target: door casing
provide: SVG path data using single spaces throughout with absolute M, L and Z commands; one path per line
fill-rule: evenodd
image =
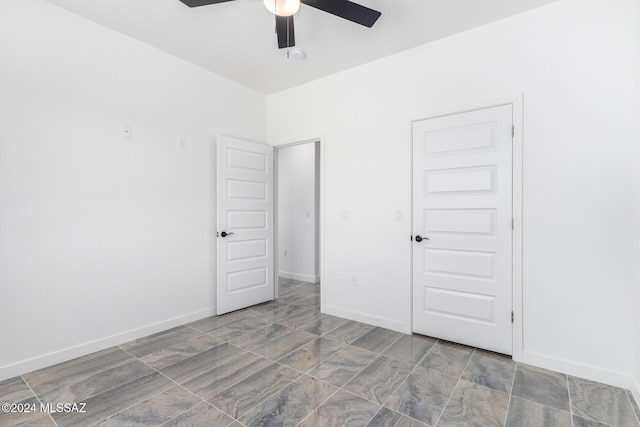
M 273 167 L 275 172 L 277 168 L 277 150 L 291 146 L 309 143 L 318 143 L 319 151 L 317 162 L 318 168 L 316 175 L 318 189 L 317 200 L 319 204 L 318 215 L 317 221 L 319 254 L 318 259 L 318 269 L 320 278 L 321 300 L 321 312 L 325 312 L 325 288 L 322 279 L 325 275 L 324 250 L 325 246 L 324 239 L 324 220 L 325 216 L 324 209 L 325 202 L 324 191 L 324 137 L 318 137 L 299 141 L 274 145 Z M 277 208 L 278 203 L 277 186 L 277 173 L 274 173 L 274 193 L 273 222 L 274 236 L 272 248 L 274 254 L 278 255 L 278 238 L 277 217 L 278 213 Z M 278 257 L 274 255 L 272 280 L 274 284 L 274 298 L 278 298 L 279 289 L 278 282 Z
M 317 169 L 316 173 L 317 187 L 316 202 L 320 205 L 317 209 L 317 243 L 319 253 L 317 257 L 317 262 L 318 274 L 320 278 L 321 302 L 321 312 L 324 313 L 325 293 L 324 286 L 322 278 L 325 277 L 324 270 L 324 217 L 324 137 L 319 137 L 299 141 L 274 145 L 274 169 L 276 172 L 274 178 L 274 254 L 276 254 L 274 261 L 274 270 L 275 298 L 279 297 L 278 273 L 279 269 L 278 260 L 279 249 L 278 244 L 278 176 L 277 172 L 278 168 L 278 150 L 289 147 L 303 144 L 314 143 L 318 145 L 319 149 L 318 158 L 316 159 Z

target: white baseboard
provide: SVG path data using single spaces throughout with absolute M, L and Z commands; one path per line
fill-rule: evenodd
M 350 310 L 325 304 L 322 312 L 331 315 L 365 323 L 384 328 L 407 334 L 411 334 L 411 327 L 409 324 L 394 319 L 390 319 Z
M 631 389 L 633 392 L 634 381 L 630 374 L 618 371 L 610 370 L 576 362 L 544 355 L 527 351 L 523 351 L 523 363 L 528 364 L 578 377 L 627 389 Z
M 299 274 L 297 273 L 293 273 L 280 271 L 277 276 L 288 279 L 304 281 L 306 282 L 317 283 L 321 280 L 319 276 Z
M 45 354 L 4 366 L 0 366 L 0 381 L 63 362 L 99 351 L 159 332 L 195 321 L 216 314 L 215 308 L 210 308 L 148 325 L 67 348 Z

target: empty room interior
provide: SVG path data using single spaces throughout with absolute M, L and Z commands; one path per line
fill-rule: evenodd
M 483 426 L 640 427 L 640 0 L 0 0 L 0 426 Z

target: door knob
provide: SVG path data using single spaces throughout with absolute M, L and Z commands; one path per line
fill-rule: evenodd
M 429 240 L 429 238 L 428 237 L 424 237 L 419 235 L 416 235 L 415 239 L 418 243 L 423 241 L 424 240 Z
M 227 233 L 226 231 L 224 231 L 220 234 L 222 238 L 223 236 L 223 238 L 229 235 L 235 234 L 233 233 L 235 232 L 231 232 Z

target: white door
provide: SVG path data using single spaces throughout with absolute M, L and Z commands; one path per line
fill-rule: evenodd
M 217 136 L 217 315 L 226 313 L 274 299 L 273 246 L 273 146 L 222 136 Z
M 413 128 L 413 326 L 415 332 L 510 355 L 512 348 L 512 105 L 506 105 L 415 122 Z

